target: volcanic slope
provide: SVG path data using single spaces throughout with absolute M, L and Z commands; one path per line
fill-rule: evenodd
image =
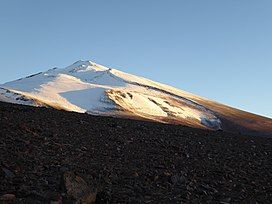
M 101 115 L 123 117 L 157 121 L 165 123 L 181 124 L 199 128 L 218 130 L 221 129 L 234 132 L 238 132 L 255 135 L 272 135 L 272 120 L 268 118 L 262 117 L 232 108 L 169 86 L 140 77 L 125 73 L 112 68 L 108 68 L 90 61 L 78 61 L 72 65 L 62 69 L 54 68 L 47 71 L 38 73 L 21 79 L 0 85 L 0 100 L 4 97 L 6 101 L 27 105 L 52 107 L 58 109 L 96 115 Z
M 1 157 L 0 174 L 0 200 L 8 196 L 16 203 L 56 203 L 67 198 L 68 191 L 63 191 L 62 177 L 69 172 L 74 172 L 84 180 L 96 193 L 96 203 L 231 203 L 272 203 L 272 159 L 272 138 L 239 135 L 220 131 L 203 130 L 177 125 L 171 125 L 151 122 L 92 115 L 57 110 L 46 108 L 39 108 L 0 102 L 0 153 Z M 77 190 L 81 185 L 69 185 Z

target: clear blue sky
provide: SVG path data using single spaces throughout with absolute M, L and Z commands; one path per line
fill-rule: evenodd
M 2 83 L 54 67 L 64 67 L 80 59 L 90 60 L 134 74 L 146 77 L 232 106 L 252 112 L 272 117 L 272 0 L 144 0 L 45 0 L 0 0 L 0 83 Z

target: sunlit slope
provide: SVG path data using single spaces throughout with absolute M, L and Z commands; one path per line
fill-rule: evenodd
M 222 129 L 234 132 L 239 132 L 244 134 L 255 135 L 261 135 L 272 136 L 272 119 L 244 111 L 224 105 L 213 101 L 196 99 L 197 102 L 210 109 L 214 111 L 215 114 L 219 117 L 222 122 Z
M 256 134 L 262 133 L 269 134 L 272 132 L 271 127 L 271 120 L 231 108 L 175 88 L 140 77 L 122 72 L 115 69 L 108 68 L 89 61 L 78 61 L 72 65 L 62 69 L 56 68 L 1 85 L 0 94 L 2 98 L 10 102 L 28 105 L 41 106 L 47 106 L 59 109 L 84 113 L 122 117 L 127 117 L 157 121 L 167 123 L 171 123 L 187 125 L 199 128 L 206 128 L 216 130 L 221 129 L 232 130 Z

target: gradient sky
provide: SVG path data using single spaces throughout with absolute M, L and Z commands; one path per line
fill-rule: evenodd
M 0 83 L 2 83 L 54 67 L 65 67 L 80 59 L 89 60 L 130 73 L 146 77 L 241 109 L 267 116 L 272 118 L 272 0 L 152 0 L 47 0 L 0 0 Z

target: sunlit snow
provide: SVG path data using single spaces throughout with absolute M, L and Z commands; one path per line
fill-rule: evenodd
M 194 123 L 214 129 L 221 129 L 221 122 L 210 110 L 197 103 L 194 99 L 202 99 L 202 98 L 167 85 L 155 82 L 147 79 L 122 72 L 115 69 L 108 68 L 89 61 L 79 61 L 63 69 L 53 69 L 1 85 L 0 94 L 0 100 L 29 105 L 44 105 L 66 110 L 80 112 L 86 112 L 91 114 L 108 115 L 116 116 L 124 114 L 164 122 L 169 120 L 180 121 L 187 121 L 188 124 Z

